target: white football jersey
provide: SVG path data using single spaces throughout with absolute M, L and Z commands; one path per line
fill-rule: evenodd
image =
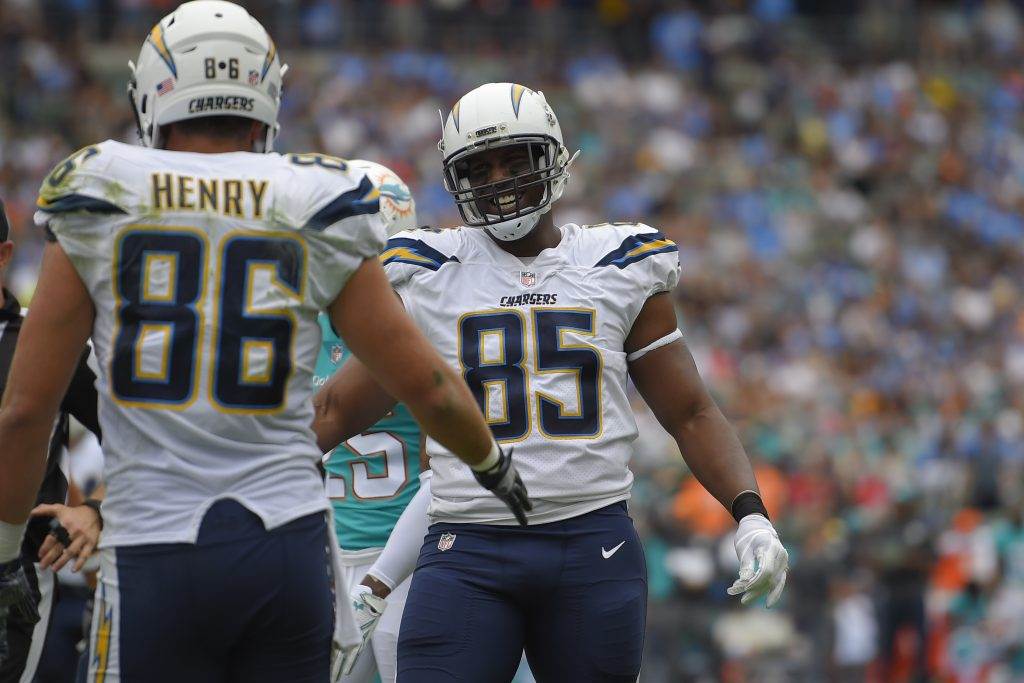
M 329 506 L 316 466 L 321 455 L 312 432 L 312 373 L 321 338 L 316 313 L 331 303 L 363 260 L 379 255 L 385 240 L 376 189 L 362 172 L 349 169 L 343 161 L 326 156 L 239 153 L 207 154 L 153 150 L 109 141 L 82 149 L 58 167 L 43 183 L 35 221 L 51 230 L 90 292 L 96 312 L 92 338 L 100 371 L 97 383 L 107 486 L 104 546 L 195 541 L 205 509 L 216 499 L 232 497 L 260 516 L 269 529 Z
M 449 364 L 459 371 L 474 393 L 498 442 L 514 449 L 514 460 L 534 503 L 530 523 L 543 523 L 573 517 L 629 497 L 633 479 L 627 465 L 637 430 L 627 395 L 627 363 L 623 345 L 639 312 L 650 295 L 672 289 L 680 277 L 677 246 L 651 227 L 635 224 L 606 224 L 588 227 L 564 225 L 560 244 L 525 262 L 501 249 L 482 229 L 412 230 L 392 237 L 382 257 L 389 278 L 413 318 Z M 433 471 L 431 516 L 440 521 L 515 524 L 506 506 L 478 485 L 467 466 L 431 439 L 426 443 Z

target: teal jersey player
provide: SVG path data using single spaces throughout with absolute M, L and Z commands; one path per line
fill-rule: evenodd
M 333 505 L 335 530 L 342 551 L 358 551 L 383 548 L 400 515 L 419 488 L 421 437 L 420 428 L 406 407 L 399 403 L 390 414 L 367 431 L 337 446 L 327 457 L 325 464 L 328 477 L 328 491 Z M 344 342 L 334 331 L 327 316 L 321 313 L 319 319 L 322 332 L 322 342 L 314 374 L 314 385 L 318 390 L 351 355 Z
M 420 486 L 421 431 L 408 409 L 399 403 L 391 413 L 368 431 L 345 442 L 328 454 L 325 462 L 328 478 L 327 486 L 334 510 L 335 532 L 343 555 L 377 555 L 366 551 L 382 549 L 399 517 Z M 416 226 L 415 205 L 405 183 L 388 168 L 372 162 L 354 160 L 346 162 L 365 172 L 380 191 L 380 208 L 389 235 Z M 322 312 L 318 318 L 323 338 L 314 373 L 314 391 L 318 391 L 351 355 L 343 340 L 334 331 L 327 316 Z

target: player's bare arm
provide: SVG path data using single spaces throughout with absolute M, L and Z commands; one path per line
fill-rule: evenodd
M 471 466 L 481 463 L 492 448 L 493 438 L 474 399 L 466 386 L 437 353 L 404 311 L 379 263 L 368 259 L 353 275 L 328 311 L 333 324 L 354 354 L 379 381 L 384 392 L 405 403 L 425 430 Z M 365 311 L 373 311 L 373 324 L 366 325 Z M 378 412 L 369 424 L 384 415 Z M 378 400 L 370 400 L 380 406 L 386 402 Z
M 525 511 L 532 509 L 525 487 L 511 462 L 511 457 L 499 449 L 469 388 L 438 354 L 404 311 L 377 259 L 367 259 L 353 275 L 328 310 L 332 322 L 353 353 L 381 383 L 384 391 L 407 405 L 417 421 L 427 433 L 470 466 L 479 482 L 508 505 L 521 525 L 527 525 Z M 365 325 L 365 311 L 374 311 L 373 325 Z M 393 340 L 403 340 L 401 345 L 394 344 Z
M 736 551 L 741 563 L 739 578 L 727 592 L 734 595 L 743 593 L 743 605 L 765 595 L 767 606 L 772 606 L 780 597 L 785 584 L 789 558 L 766 514 L 750 462 L 736 434 L 710 395 L 682 338 L 660 345 L 659 340 L 670 340 L 677 323 L 670 295 L 663 293 L 649 297 L 634 323 L 625 345 L 626 354 L 642 354 L 629 364 L 630 376 L 660 423 L 676 441 L 687 464 L 704 487 L 732 513 L 739 523 L 736 541 Z
M 357 358 L 350 358 L 339 371 L 334 374 L 314 397 L 313 402 L 315 413 L 312 427 L 321 450 L 326 453 L 347 439 L 365 431 L 382 418 L 396 404 L 396 400 L 384 390 L 363 363 Z
M 34 502 L 43 473 L 46 451 L 54 420 L 91 330 L 94 316 L 93 305 L 84 284 L 65 253 L 57 243 L 50 243 L 45 247 L 40 275 L 31 311 L 24 324 L 13 360 L 6 390 L 0 408 L 0 462 L 0 521 L 12 524 L 24 523 Z
M 642 355 L 628 366 L 630 375 L 641 394 L 661 424 L 677 442 L 687 464 L 704 487 L 729 510 L 737 495 L 746 490 L 757 491 L 757 483 L 748 458 L 738 438 L 704 385 L 689 351 L 682 338 Z M 649 297 L 634 323 L 625 345 L 626 354 L 635 352 L 668 335 L 678 328 L 671 297 L 667 292 Z
M 7 655 L 6 621 L 10 609 L 28 624 L 38 622 L 39 614 L 18 557 L 29 511 L 34 502 L 45 471 L 47 449 L 55 418 L 71 380 L 92 326 L 94 310 L 84 285 L 66 255 L 55 242 L 45 248 L 36 294 L 37 301 L 22 328 L 0 407 L 0 502 L 0 661 Z

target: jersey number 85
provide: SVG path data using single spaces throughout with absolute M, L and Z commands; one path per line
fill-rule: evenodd
M 466 314 L 459 321 L 459 355 L 465 380 L 476 397 L 496 439 L 500 441 L 513 441 L 525 438 L 531 433 L 531 402 L 535 401 L 540 433 L 548 438 L 594 438 L 600 434 L 602 358 L 597 348 L 588 344 L 568 344 L 563 337 L 563 331 L 572 331 L 584 336 L 595 334 L 595 311 L 591 309 L 536 308 L 531 311 L 535 368 L 535 374 L 561 373 L 569 375 L 575 383 L 577 399 L 574 410 L 552 396 L 528 390 L 530 374 L 524 365 L 527 353 L 527 318 L 521 311 L 492 311 Z M 497 336 L 497 354 L 488 357 L 485 352 L 488 336 Z M 490 403 L 496 393 L 503 401 L 498 417 L 492 414 Z

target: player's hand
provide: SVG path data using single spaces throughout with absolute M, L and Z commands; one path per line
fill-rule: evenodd
M 766 595 L 766 607 L 772 607 L 779 599 L 785 585 L 788 571 L 788 553 L 780 541 L 777 533 L 770 521 L 763 515 L 754 513 L 744 516 L 739 523 L 735 539 L 735 549 L 740 562 L 739 577 L 727 591 L 731 595 L 742 594 L 741 603 L 745 605 L 761 597 Z
M 483 487 L 489 490 L 509 507 L 521 526 L 527 526 L 527 520 L 525 512 L 532 510 L 532 504 L 529 499 L 527 490 L 512 462 L 512 448 L 507 452 L 499 448 L 500 458 L 497 464 L 492 468 L 484 472 L 473 471 L 474 476 Z
M 346 675 L 350 674 L 357 660 L 360 653 L 367 645 L 387 605 L 386 600 L 373 594 L 371 588 L 361 584 L 357 584 L 350 593 L 350 597 L 355 620 L 360 630 L 361 636 L 361 643 L 357 652 L 346 661 L 346 665 L 341 672 Z
M 71 507 L 60 504 L 41 504 L 31 511 L 32 517 L 53 517 L 66 532 L 66 536 L 56 529 L 46 536 L 40 548 L 39 557 L 41 567 L 52 567 L 53 571 L 58 571 L 74 558 L 73 572 L 79 571 L 94 552 L 98 544 L 102 528 L 100 518 L 94 509 L 86 505 Z
M 7 628 L 7 621 L 10 616 L 15 616 L 22 621 L 32 624 L 38 622 L 40 618 L 35 601 L 20 559 L 16 558 L 8 562 L 0 564 L 0 664 L 8 657 Z

